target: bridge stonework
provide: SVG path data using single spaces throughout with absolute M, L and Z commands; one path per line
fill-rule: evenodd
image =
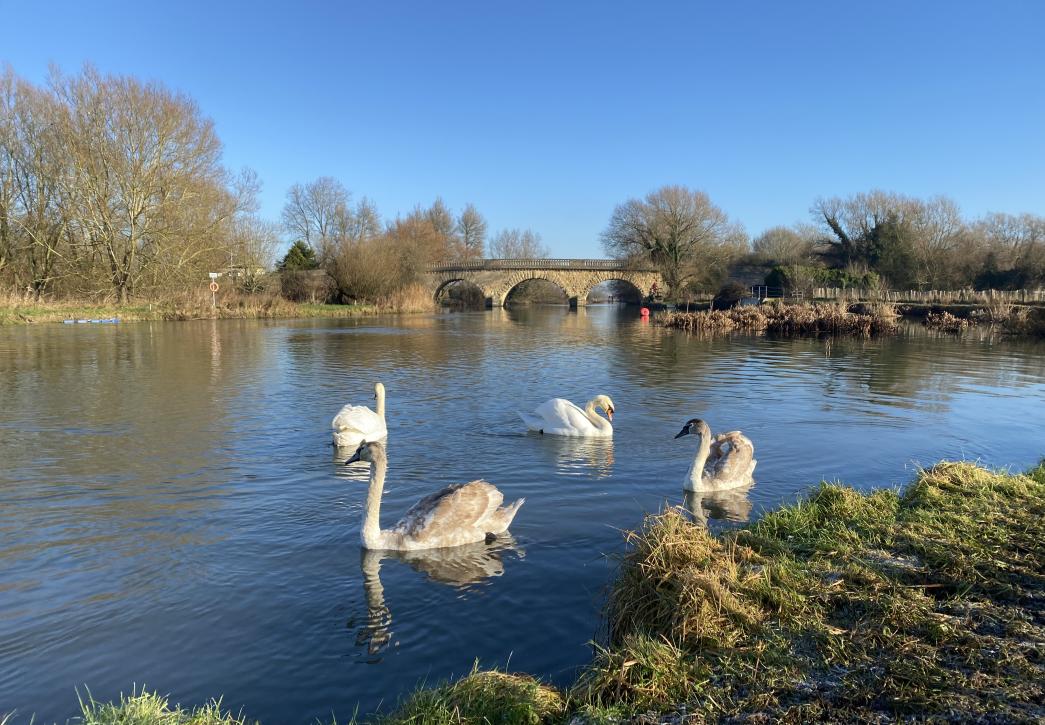
M 550 259 L 484 259 L 445 263 L 429 267 L 424 275 L 433 298 L 437 299 L 446 286 L 454 282 L 463 281 L 476 285 L 485 296 L 488 306 L 502 307 L 512 289 L 523 282 L 533 279 L 544 279 L 556 285 L 566 294 L 571 306 L 584 305 L 591 289 L 600 283 L 613 280 L 628 282 L 637 288 L 643 298 L 649 296 L 654 284 L 664 287 L 660 272 L 618 260 Z

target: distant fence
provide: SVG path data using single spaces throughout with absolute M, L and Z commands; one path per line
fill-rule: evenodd
M 559 259 L 536 258 L 532 259 L 478 259 L 454 261 L 446 261 L 428 266 L 427 272 L 440 272 L 460 270 L 509 270 L 532 269 L 581 270 L 595 270 L 656 271 L 649 266 L 625 260 L 595 259 Z
M 820 299 L 857 300 L 897 302 L 928 303 L 950 304 L 955 303 L 974 303 L 985 304 L 991 302 L 1030 303 L 1045 303 L 1045 289 L 997 290 L 974 290 L 970 289 L 956 290 L 931 290 L 927 291 L 907 290 L 890 290 L 822 287 L 812 290 L 812 297 Z

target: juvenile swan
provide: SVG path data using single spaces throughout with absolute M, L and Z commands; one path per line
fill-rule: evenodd
M 611 423 L 614 413 L 613 401 L 607 395 L 598 395 L 587 403 L 583 410 L 568 400 L 557 398 L 551 399 L 542 404 L 530 413 L 518 413 L 529 429 L 544 434 L 566 436 L 582 436 L 587 437 L 612 436 L 613 430 Z M 600 407 L 606 414 L 607 418 L 600 417 L 595 410 Z
M 374 386 L 377 413 L 364 406 L 345 405 L 332 420 L 333 436 L 333 444 L 340 448 L 352 448 L 358 446 L 363 440 L 378 440 L 387 436 L 387 431 L 385 419 L 385 390 L 382 383 L 377 382 Z
M 700 444 L 683 486 L 686 491 L 710 491 L 730 489 L 752 484 L 752 475 L 757 462 L 753 457 L 754 448 L 752 442 L 738 430 L 721 434 L 712 439 L 710 428 L 707 423 L 700 419 L 690 419 L 675 437 L 676 439 L 691 434 L 700 437 Z
M 506 507 L 500 507 L 504 495 L 490 483 L 480 480 L 464 484 L 452 484 L 440 491 L 423 498 L 414 505 L 392 529 L 381 530 L 380 525 L 380 506 L 387 466 L 385 450 L 383 443 L 363 441 L 345 465 L 358 461 L 370 461 L 370 481 L 361 536 L 363 547 L 370 550 L 394 550 L 403 551 L 449 547 L 482 541 L 507 530 L 525 499 L 521 498 Z

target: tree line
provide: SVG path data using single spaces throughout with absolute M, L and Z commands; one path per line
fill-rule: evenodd
M 488 222 L 471 202 L 455 215 L 439 197 L 428 207 L 417 206 L 411 212 L 383 222 L 373 202 L 363 196 L 358 202 L 341 182 L 331 177 L 321 177 L 311 182 L 293 185 L 288 191 L 282 214 L 283 230 L 294 242 L 277 266 L 283 273 L 284 293 L 293 298 L 324 296 L 340 302 L 383 299 L 418 283 L 425 266 L 442 261 L 478 259 L 485 257 L 545 257 L 549 254 L 538 234 L 529 229 L 505 229 L 488 238 Z M 319 276 L 295 274 L 320 269 L 327 274 Z
M 258 178 L 251 170 L 231 171 L 222 164 L 222 145 L 211 122 L 189 96 L 127 76 L 106 75 L 87 65 L 79 74 L 67 75 L 55 68 L 43 85 L 33 85 L 6 67 L 0 74 L 0 287 L 38 297 L 45 295 L 100 297 L 124 301 L 195 288 L 209 271 L 231 270 L 244 290 L 257 291 L 267 284 L 277 249 L 290 241 L 290 249 L 276 264 L 286 296 L 337 301 L 378 300 L 416 285 L 426 264 L 487 257 L 543 257 L 550 252 L 531 229 L 506 229 L 489 236 L 487 221 L 473 203 L 454 213 L 441 199 L 385 220 L 370 199 L 356 199 L 338 179 L 325 176 L 289 188 L 279 222 L 264 221 L 257 213 Z M 808 222 L 771 228 L 751 241 L 742 225 L 713 203 L 706 192 L 682 186 L 666 186 L 616 206 L 600 239 L 608 255 L 653 265 L 662 272 L 670 298 L 718 288 L 742 262 L 772 268 L 767 283 L 791 287 L 832 286 L 886 286 L 899 289 L 978 287 L 1008 289 L 1045 285 L 1045 218 L 1032 214 L 993 213 L 969 220 L 947 196 L 921 199 L 881 190 L 813 201 Z
M 277 267 L 290 273 L 311 268 L 325 271 L 318 284 L 288 275 L 286 291 L 294 297 L 303 283 L 313 287 L 309 296 L 342 301 L 380 298 L 415 283 L 424 265 L 447 258 L 547 256 L 547 249 L 533 230 L 505 229 L 489 237 L 487 221 L 471 203 L 455 216 L 441 200 L 383 222 L 374 204 L 365 197 L 357 202 L 339 181 L 328 176 L 289 188 L 280 223 L 268 222 L 257 215 L 258 178 L 251 170 L 232 172 L 222 164 L 222 145 L 212 123 L 189 96 L 127 76 L 103 74 L 89 65 L 73 76 L 54 69 L 41 86 L 18 77 L 9 66 L 0 71 L 0 286 L 38 299 L 45 295 L 115 299 L 120 302 L 198 287 L 209 271 L 230 271 L 246 291 L 259 291 L 284 239 L 293 243 Z
M 661 271 L 671 298 L 684 298 L 691 292 L 712 290 L 725 281 L 736 264 L 744 262 L 773 268 L 765 283 L 777 286 L 806 289 L 816 286 L 885 287 L 896 289 L 1019 288 L 1045 286 L 1045 217 L 1029 214 L 991 213 L 977 219 L 966 219 L 954 201 L 941 195 L 927 200 L 879 190 L 849 196 L 817 199 L 810 208 L 810 222 L 771 228 L 750 242 L 744 228 L 713 203 L 705 192 L 681 186 L 665 186 L 640 199 L 631 199 L 616 207 L 601 240 L 609 256 L 651 263 Z

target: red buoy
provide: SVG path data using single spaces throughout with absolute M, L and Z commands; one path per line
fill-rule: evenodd
M 642 307 L 640 310 L 640 315 L 643 317 L 648 317 L 650 314 L 650 310 L 646 307 Z

